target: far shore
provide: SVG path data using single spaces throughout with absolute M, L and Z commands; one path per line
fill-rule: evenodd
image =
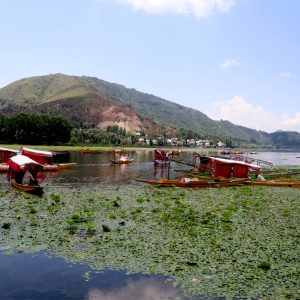
M 275 149 L 241 148 L 229 148 L 199 147 L 183 147 L 161 146 L 114 146 L 92 145 L 29 145 L 7 144 L 0 144 L 0 148 L 6 148 L 11 149 L 18 150 L 22 147 L 28 147 L 34 149 L 48 150 L 59 151 L 76 151 L 86 149 L 101 151 L 112 151 L 116 149 L 123 149 L 129 151 L 146 151 L 153 150 L 159 148 L 176 150 L 186 152 L 198 152 L 221 151 L 230 151 L 243 153 L 249 153 L 253 151 L 257 152 L 260 151 L 267 151 L 274 152 L 272 151 L 295 152 L 300 152 L 300 149 Z

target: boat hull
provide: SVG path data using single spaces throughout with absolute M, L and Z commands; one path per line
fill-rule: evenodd
M 254 185 L 265 186 L 282 187 L 289 187 L 300 188 L 300 181 L 298 180 L 268 180 L 264 181 L 252 181 L 251 184 Z
M 12 182 L 12 186 L 19 190 L 23 191 L 24 192 L 36 194 L 40 194 L 43 193 L 43 187 L 38 185 L 27 185 L 19 184 L 15 182 Z
M 128 164 L 133 162 L 135 160 L 130 160 L 120 161 L 116 161 L 112 160 L 110 161 L 114 164 Z
M 234 186 L 250 184 L 252 182 L 248 179 L 241 179 L 224 181 L 204 180 L 197 180 L 193 181 L 193 180 L 186 182 L 179 180 L 172 180 L 162 179 L 158 181 L 145 180 L 141 179 L 136 179 L 137 181 L 153 185 L 156 185 L 162 187 L 170 187 L 174 186 L 179 187 L 189 187 L 198 188 L 217 187 L 221 187 Z

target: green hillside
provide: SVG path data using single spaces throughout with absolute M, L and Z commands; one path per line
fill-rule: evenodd
M 147 118 L 158 124 L 176 128 L 183 128 L 197 133 L 203 137 L 219 138 L 223 140 L 233 140 L 241 143 L 263 145 L 273 144 L 273 140 L 271 135 L 265 132 L 235 125 L 227 121 L 214 121 L 201 112 L 163 99 L 153 95 L 140 92 L 134 89 L 127 88 L 123 85 L 107 82 L 94 77 L 80 76 L 72 76 L 61 74 L 50 74 L 50 75 L 25 78 L 12 83 L 4 88 L 0 89 L 0 111 L 11 114 L 15 111 L 19 111 L 21 106 L 25 110 L 33 111 L 35 110 L 59 113 L 72 121 L 76 119 L 78 123 L 93 123 L 93 121 L 88 119 L 90 114 L 83 113 L 89 109 L 86 106 L 91 102 L 86 100 L 92 95 L 104 99 L 114 105 L 122 105 L 134 111 L 139 115 L 141 119 Z M 58 109 L 58 103 L 60 103 L 60 107 L 68 107 L 68 109 Z

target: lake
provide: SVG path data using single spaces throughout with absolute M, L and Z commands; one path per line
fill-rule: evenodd
M 25 251 L 7 252 L 8 245 L 0 242 L 0 299 L 102 299 L 106 300 L 121 299 L 158 299 L 184 299 L 179 288 L 174 287 L 167 277 L 160 275 L 127 274 L 126 270 L 122 271 L 115 271 L 108 269 L 99 272 L 85 264 L 71 263 L 59 257 L 42 250 L 33 254 L 27 253 Z M 76 166 L 72 169 L 45 173 L 40 179 L 46 187 L 46 193 L 51 194 L 53 189 L 66 188 L 74 188 L 84 186 L 95 186 L 108 184 L 123 185 L 142 185 L 134 180 L 138 178 L 153 179 L 167 176 L 169 171 L 171 179 L 179 175 L 173 170 L 178 169 L 191 168 L 184 165 L 172 162 L 170 168 L 159 165 L 153 166 L 153 151 L 129 151 L 129 155 L 135 157 L 135 161 L 127 165 L 113 165 L 108 161 L 113 158 L 110 152 L 88 153 L 71 152 L 67 162 L 77 162 Z M 257 154 L 244 153 L 244 155 L 271 162 L 276 166 L 297 166 L 300 162 L 300 152 L 278 152 L 262 151 Z M 9 188 L 5 174 L 0 174 L 0 185 Z M 191 161 L 193 152 L 186 152 L 181 155 L 182 160 Z M 202 154 L 211 155 L 219 154 L 217 151 L 198 152 Z M 199 296 L 194 299 L 206 299 Z
M 43 184 L 56 187 L 61 186 L 70 186 L 91 185 L 103 182 L 121 184 L 136 184 L 135 178 L 154 179 L 158 179 L 162 177 L 166 178 L 169 172 L 170 178 L 178 177 L 178 173 L 173 171 L 177 169 L 189 169 L 190 167 L 183 164 L 172 162 L 169 171 L 167 166 L 153 164 L 153 151 L 149 150 L 131 151 L 129 155 L 134 157 L 135 161 L 130 164 L 116 165 L 109 162 L 113 157 L 111 152 L 89 153 L 81 153 L 77 151 L 72 151 L 66 161 L 78 163 L 74 168 L 57 172 L 52 172 L 44 173 Z M 281 152 L 261 151 L 256 154 L 245 153 L 241 154 L 253 158 L 270 162 L 275 166 L 290 167 L 294 167 L 300 165 L 300 152 Z M 179 158 L 185 161 L 192 161 L 193 151 L 188 151 L 181 154 Z M 207 150 L 201 150 L 197 153 L 208 155 L 217 155 L 221 151 Z

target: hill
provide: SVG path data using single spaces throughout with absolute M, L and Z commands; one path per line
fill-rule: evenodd
M 192 131 L 203 137 L 212 137 L 224 140 L 232 140 L 241 143 L 262 145 L 273 144 L 272 137 L 269 133 L 235 125 L 227 121 L 214 121 L 201 112 L 169 101 L 150 94 L 140 92 L 134 89 L 127 88 L 122 85 L 108 82 L 94 77 L 81 76 L 72 76 L 61 74 L 50 74 L 50 75 L 25 78 L 12 83 L 0 90 L 0 112 L 6 115 L 10 115 L 20 111 L 50 113 L 55 113 L 68 119 L 77 126 L 82 127 L 107 128 L 106 126 L 115 124 L 131 132 L 141 130 L 148 133 L 166 132 L 170 134 L 180 128 Z

